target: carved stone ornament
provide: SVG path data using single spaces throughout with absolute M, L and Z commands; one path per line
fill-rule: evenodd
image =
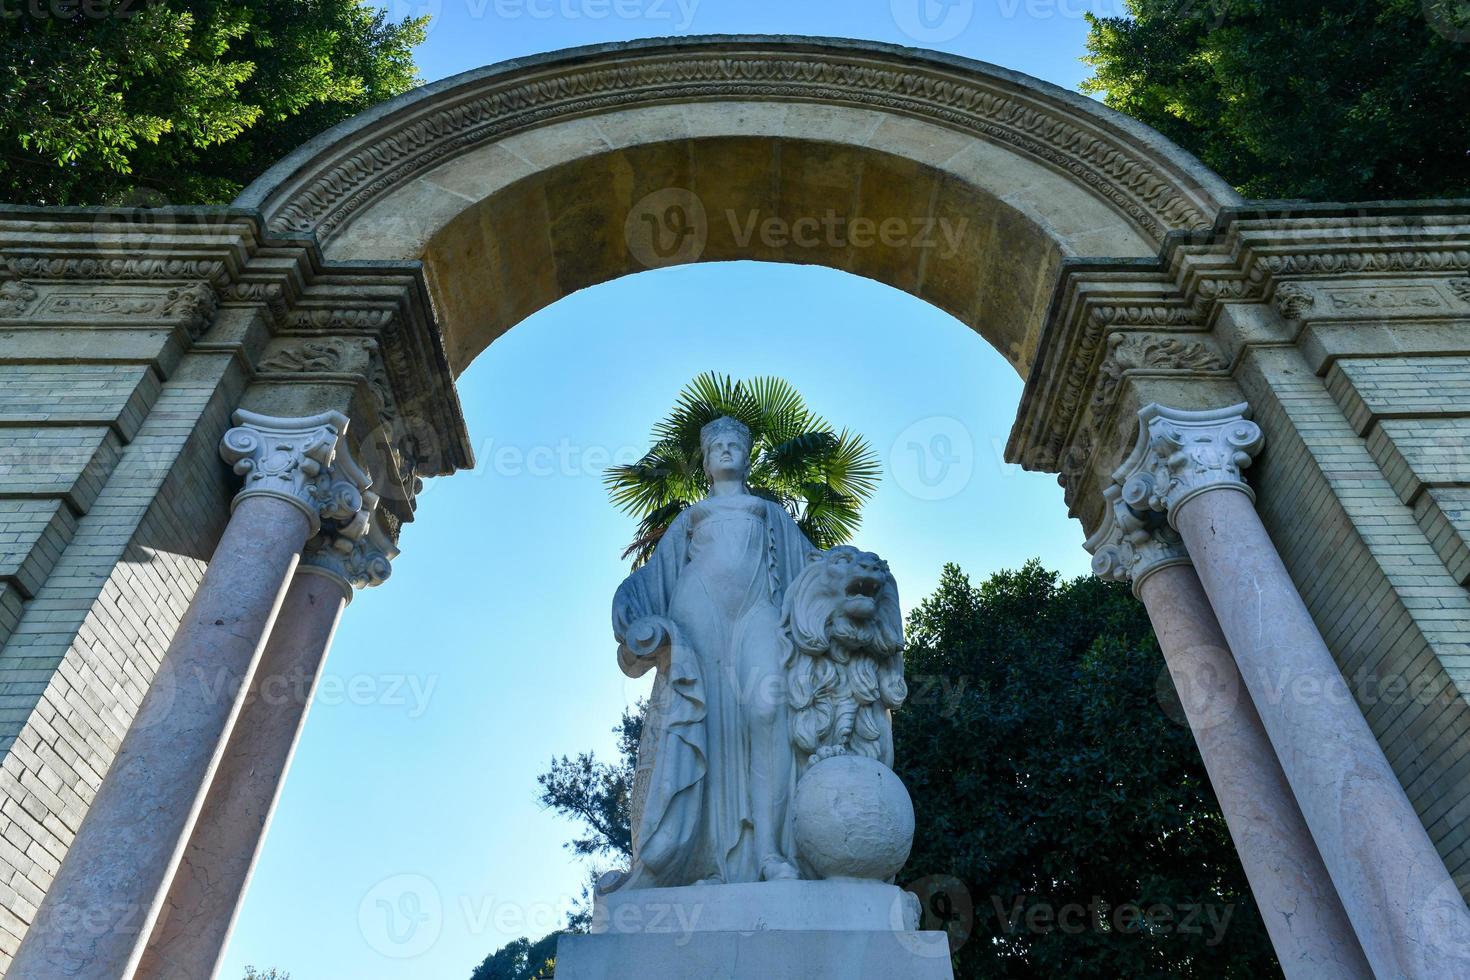
M 334 340 L 320 341 L 305 341 L 295 346 L 285 348 L 273 354 L 260 363 L 261 371 L 292 373 L 332 372 L 340 369 L 345 353 L 342 343 Z
M 11 280 L 0 283 L 0 312 L 9 315 L 19 315 L 25 313 L 38 297 L 38 291 L 27 282 Z
M 349 421 L 342 413 L 332 411 L 304 418 L 277 418 L 242 410 L 234 412 L 235 426 L 224 435 L 220 447 L 221 455 L 244 480 L 244 486 L 234 499 L 234 507 L 249 496 L 266 495 L 282 498 L 300 507 L 308 516 L 313 535 L 320 529 L 322 516 L 342 516 L 352 500 L 339 492 L 338 484 L 350 484 L 351 480 L 334 480 L 331 467 L 339 440 Z
M 376 587 L 386 581 L 391 574 L 391 563 L 399 552 L 381 520 L 372 519 L 378 501 L 376 495 L 368 493 L 365 498 L 363 533 L 353 538 L 345 529 L 331 530 L 325 529 L 309 541 L 303 556 L 301 570 L 334 578 L 344 585 L 344 592 L 350 600 L 353 589 Z
M 202 281 L 168 289 L 161 311 L 163 316 L 179 318 L 193 339 L 197 339 L 209 325 L 218 304 L 218 295 L 211 285 Z
M 1099 369 L 1092 402 L 1094 411 L 1104 409 L 1112 403 L 1127 370 L 1224 371 L 1229 365 L 1215 350 L 1202 341 L 1188 341 L 1173 337 L 1148 334 L 1114 333 L 1107 339 L 1108 353 Z
M 1092 556 L 1092 573 L 1105 581 L 1131 583 L 1134 594 L 1138 595 L 1142 582 L 1152 573 L 1166 567 L 1190 563 L 1188 554 L 1178 533 L 1172 529 L 1162 515 L 1152 511 L 1136 511 L 1122 500 L 1122 485 L 1115 483 L 1103 489 L 1106 502 L 1102 526 L 1085 542 L 1085 547 Z
M 1449 281 L 1449 287 L 1451 291 L 1457 298 L 1470 305 L 1470 278 L 1464 279 L 1457 279 Z
M 1172 526 L 1179 506 L 1200 493 L 1221 488 L 1237 489 L 1254 499 L 1254 494 L 1241 473 L 1263 446 L 1264 435 L 1257 425 L 1246 418 L 1250 407 L 1244 403 L 1218 409 L 1192 411 L 1168 408 L 1154 403 L 1139 410 L 1140 435 L 1133 452 L 1113 476 L 1123 487 L 1121 499 L 1136 511 L 1157 511 L 1167 513 Z
M 1278 287 L 1275 293 L 1275 304 L 1280 315 L 1287 320 L 1299 319 L 1315 305 L 1315 294 L 1303 285 L 1296 283 L 1285 283 Z

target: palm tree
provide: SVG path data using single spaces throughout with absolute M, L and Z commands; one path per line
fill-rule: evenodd
M 739 381 L 707 371 L 682 388 L 671 414 L 655 426 L 651 434 L 652 448 L 636 463 L 608 468 L 603 477 L 613 503 L 622 511 L 640 519 L 637 535 L 624 553 L 638 567 L 650 558 L 660 538 L 681 511 L 704 496 L 709 486 L 701 460 L 700 429 L 712 420 L 728 415 L 744 423 L 752 432 L 752 458 L 748 484 L 752 493 L 783 505 L 812 543 L 823 549 L 847 542 L 860 524 L 860 509 L 876 489 L 881 465 L 866 441 L 850 431 L 835 432 L 825 420 L 811 412 L 795 389 L 781 378 L 765 377 Z

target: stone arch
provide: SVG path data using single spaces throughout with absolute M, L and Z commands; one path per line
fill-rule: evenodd
M 877 279 L 935 304 L 975 328 L 1025 376 L 1033 363 L 1058 270 L 1070 257 L 1155 257 L 1168 234 L 1209 229 L 1221 208 L 1240 200 L 1222 179 L 1155 132 L 1076 94 L 1018 73 L 962 58 L 869 42 L 761 37 L 704 37 L 601 45 L 503 63 L 430 84 L 340 125 L 281 160 L 234 202 L 262 212 L 272 232 L 313 234 L 331 260 L 421 260 L 452 368 L 457 373 L 510 325 L 575 290 L 659 264 L 700 260 L 752 259 L 826 265 Z M 699 245 L 651 261 L 637 240 L 638 213 L 671 195 L 684 195 L 703 216 Z M 778 234 L 763 234 L 762 223 L 774 220 Z M 857 235 L 862 218 L 876 234 Z

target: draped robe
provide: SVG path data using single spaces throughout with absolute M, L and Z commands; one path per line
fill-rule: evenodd
M 748 494 L 733 494 L 702 500 L 679 515 L 662 538 L 651 560 L 622 583 L 612 605 L 621 668 L 632 677 L 658 667 L 639 752 L 632 804 L 634 863 L 625 887 L 670 886 L 705 881 L 758 881 L 763 854 L 756 853 L 749 782 L 753 764 L 749 714 L 754 699 L 774 692 L 754 690 L 767 663 L 779 669 L 787 643 L 781 628 L 781 607 L 786 587 L 794 580 L 814 548 L 780 504 Z M 792 854 L 790 817 L 774 832 L 786 856 Z M 781 751 L 791 752 L 780 697 Z M 792 786 L 779 789 L 788 800 Z

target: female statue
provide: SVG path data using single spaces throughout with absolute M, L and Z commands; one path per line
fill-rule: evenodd
M 702 461 L 711 486 L 708 496 L 679 514 L 660 541 L 650 562 L 625 579 L 613 602 L 613 624 L 622 670 L 634 678 L 658 667 L 640 749 L 632 806 L 634 861 L 630 874 L 611 887 L 641 887 L 797 879 L 790 810 L 796 775 L 789 727 L 784 665 L 790 647 L 782 628 L 782 598 L 814 549 L 782 505 L 753 495 L 746 484 L 752 451 L 751 433 L 741 422 L 724 416 L 701 430 Z

